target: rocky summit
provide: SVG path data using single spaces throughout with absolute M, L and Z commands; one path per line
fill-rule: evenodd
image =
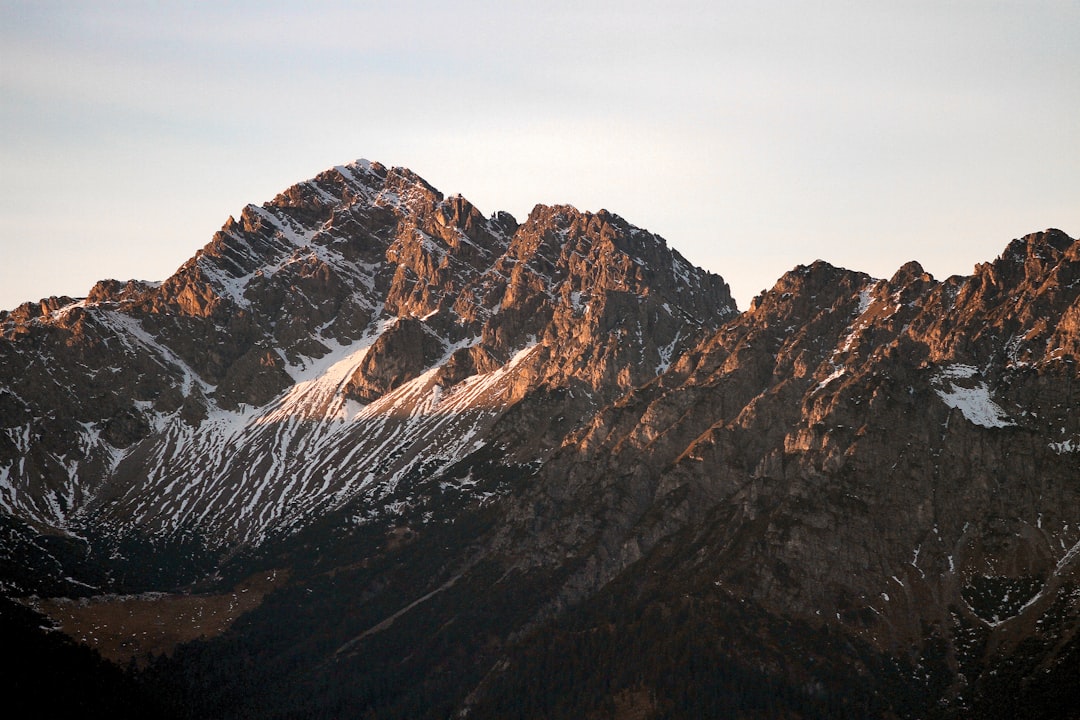
M 105 716 L 272 718 L 1078 717 L 1080 682 L 1080 242 L 1055 229 L 1023 237 L 968 276 L 936 280 L 913 261 L 885 280 L 819 262 L 793 269 L 739 313 L 722 278 L 695 267 L 663 240 L 611 213 L 538 205 L 522 223 L 505 212 L 486 217 L 461 196 L 446 197 L 411 171 L 360 161 L 331 169 L 231 218 L 203 249 L 163 283 L 101 281 L 83 299 L 51 298 L 0 313 L 0 566 L 5 636 L 30 660 L 6 682 L 17 706 L 36 711 L 88 708 Z M 71 706 L 53 692 L 63 666 L 94 680 Z

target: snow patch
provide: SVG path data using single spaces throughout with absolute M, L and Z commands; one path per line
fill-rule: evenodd
M 1080 440 L 1074 438 L 1058 442 L 1049 443 L 1049 448 L 1058 455 L 1080 452 Z
M 943 379 L 969 379 L 976 376 L 978 371 L 974 366 L 958 363 L 942 368 L 940 374 Z
M 660 361 L 655 370 L 656 375 L 662 374 L 669 369 L 672 361 L 675 349 L 681 337 L 681 330 L 676 333 L 673 340 L 667 345 L 659 349 Z
M 846 374 L 847 370 L 842 366 L 836 366 L 832 373 L 816 385 L 816 390 L 820 390 L 824 388 L 832 382 Z
M 958 409 L 969 422 L 987 428 L 1001 428 L 1015 425 L 1007 413 L 993 401 L 986 383 L 980 380 L 972 381 L 979 373 L 973 366 L 962 364 L 954 364 L 941 369 L 937 379 L 943 387 L 935 388 L 935 393 L 951 408 Z M 968 387 L 957 384 L 952 380 L 964 380 L 973 386 Z
M 958 409 L 969 422 L 987 428 L 1001 428 L 1015 425 L 1003 409 L 992 400 L 988 389 L 985 383 L 980 382 L 973 388 L 966 388 L 952 385 L 950 390 L 935 390 L 936 394 L 951 408 Z
M 873 293 L 879 285 L 880 281 L 877 281 L 859 293 L 859 305 L 856 311 L 856 316 L 861 316 L 866 312 L 872 302 L 872 297 Z

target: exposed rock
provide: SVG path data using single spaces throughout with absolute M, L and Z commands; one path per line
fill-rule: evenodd
M 444 349 L 442 341 L 425 327 L 423 322 L 415 318 L 405 317 L 397 320 L 391 328 L 383 332 L 368 351 L 360 365 L 346 386 L 346 394 L 365 402 L 370 402 L 420 375 L 443 355 Z

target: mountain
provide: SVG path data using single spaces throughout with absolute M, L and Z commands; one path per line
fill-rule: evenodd
M 736 312 L 722 280 L 693 267 L 656 237 L 606 212 L 586 214 L 567 207 L 537 207 L 522 226 L 503 212 L 487 220 L 463 198 L 445 198 L 412 172 L 361 162 L 328 171 L 229 221 L 205 248 L 162 284 L 101 282 L 84 301 L 54 300 L 21 307 L 2 318 L 6 429 L 0 504 L 37 531 L 58 531 L 108 548 L 106 558 L 132 539 L 210 551 L 235 551 L 290 532 L 362 495 L 364 511 L 407 495 L 420 478 L 433 481 L 461 459 L 492 443 L 514 446 L 507 459 L 522 464 L 544 459 L 582 414 L 656 375 L 699 336 Z
M 792 270 L 739 314 L 723 279 L 694 267 L 658 237 L 610 213 L 538 205 L 523 223 L 503 212 L 487 218 L 460 196 L 446 198 L 411 171 L 360 161 L 327 171 L 230 220 L 197 255 L 161 284 L 102 281 L 83 299 L 53 298 L 0 314 L 0 553 L 4 594 L 30 604 L 64 631 L 122 664 L 135 657 L 130 682 L 176 717 L 868 717 L 1061 716 L 1080 706 L 1080 412 L 1080 243 L 1055 229 L 1026 236 L 969 276 L 935 280 L 913 261 L 885 281 L 819 262 Z

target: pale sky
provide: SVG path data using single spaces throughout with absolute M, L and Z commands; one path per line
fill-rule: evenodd
M 994 259 L 1011 239 L 1052 226 L 1080 235 L 1080 0 L 966 1 L 528 2 L 56 2 L 0 0 L 0 309 L 52 295 L 84 296 L 98 278 L 162 280 L 206 243 L 229 216 L 329 167 L 362 157 L 412 169 L 448 195 L 460 192 L 486 214 L 505 209 L 523 220 L 535 203 L 570 203 L 583 210 L 607 209 L 662 236 L 691 261 L 725 277 L 741 308 L 788 269 L 818 259 L 886 278 L 912 258 L 938 277 L 970 273 L 976 263 Z

